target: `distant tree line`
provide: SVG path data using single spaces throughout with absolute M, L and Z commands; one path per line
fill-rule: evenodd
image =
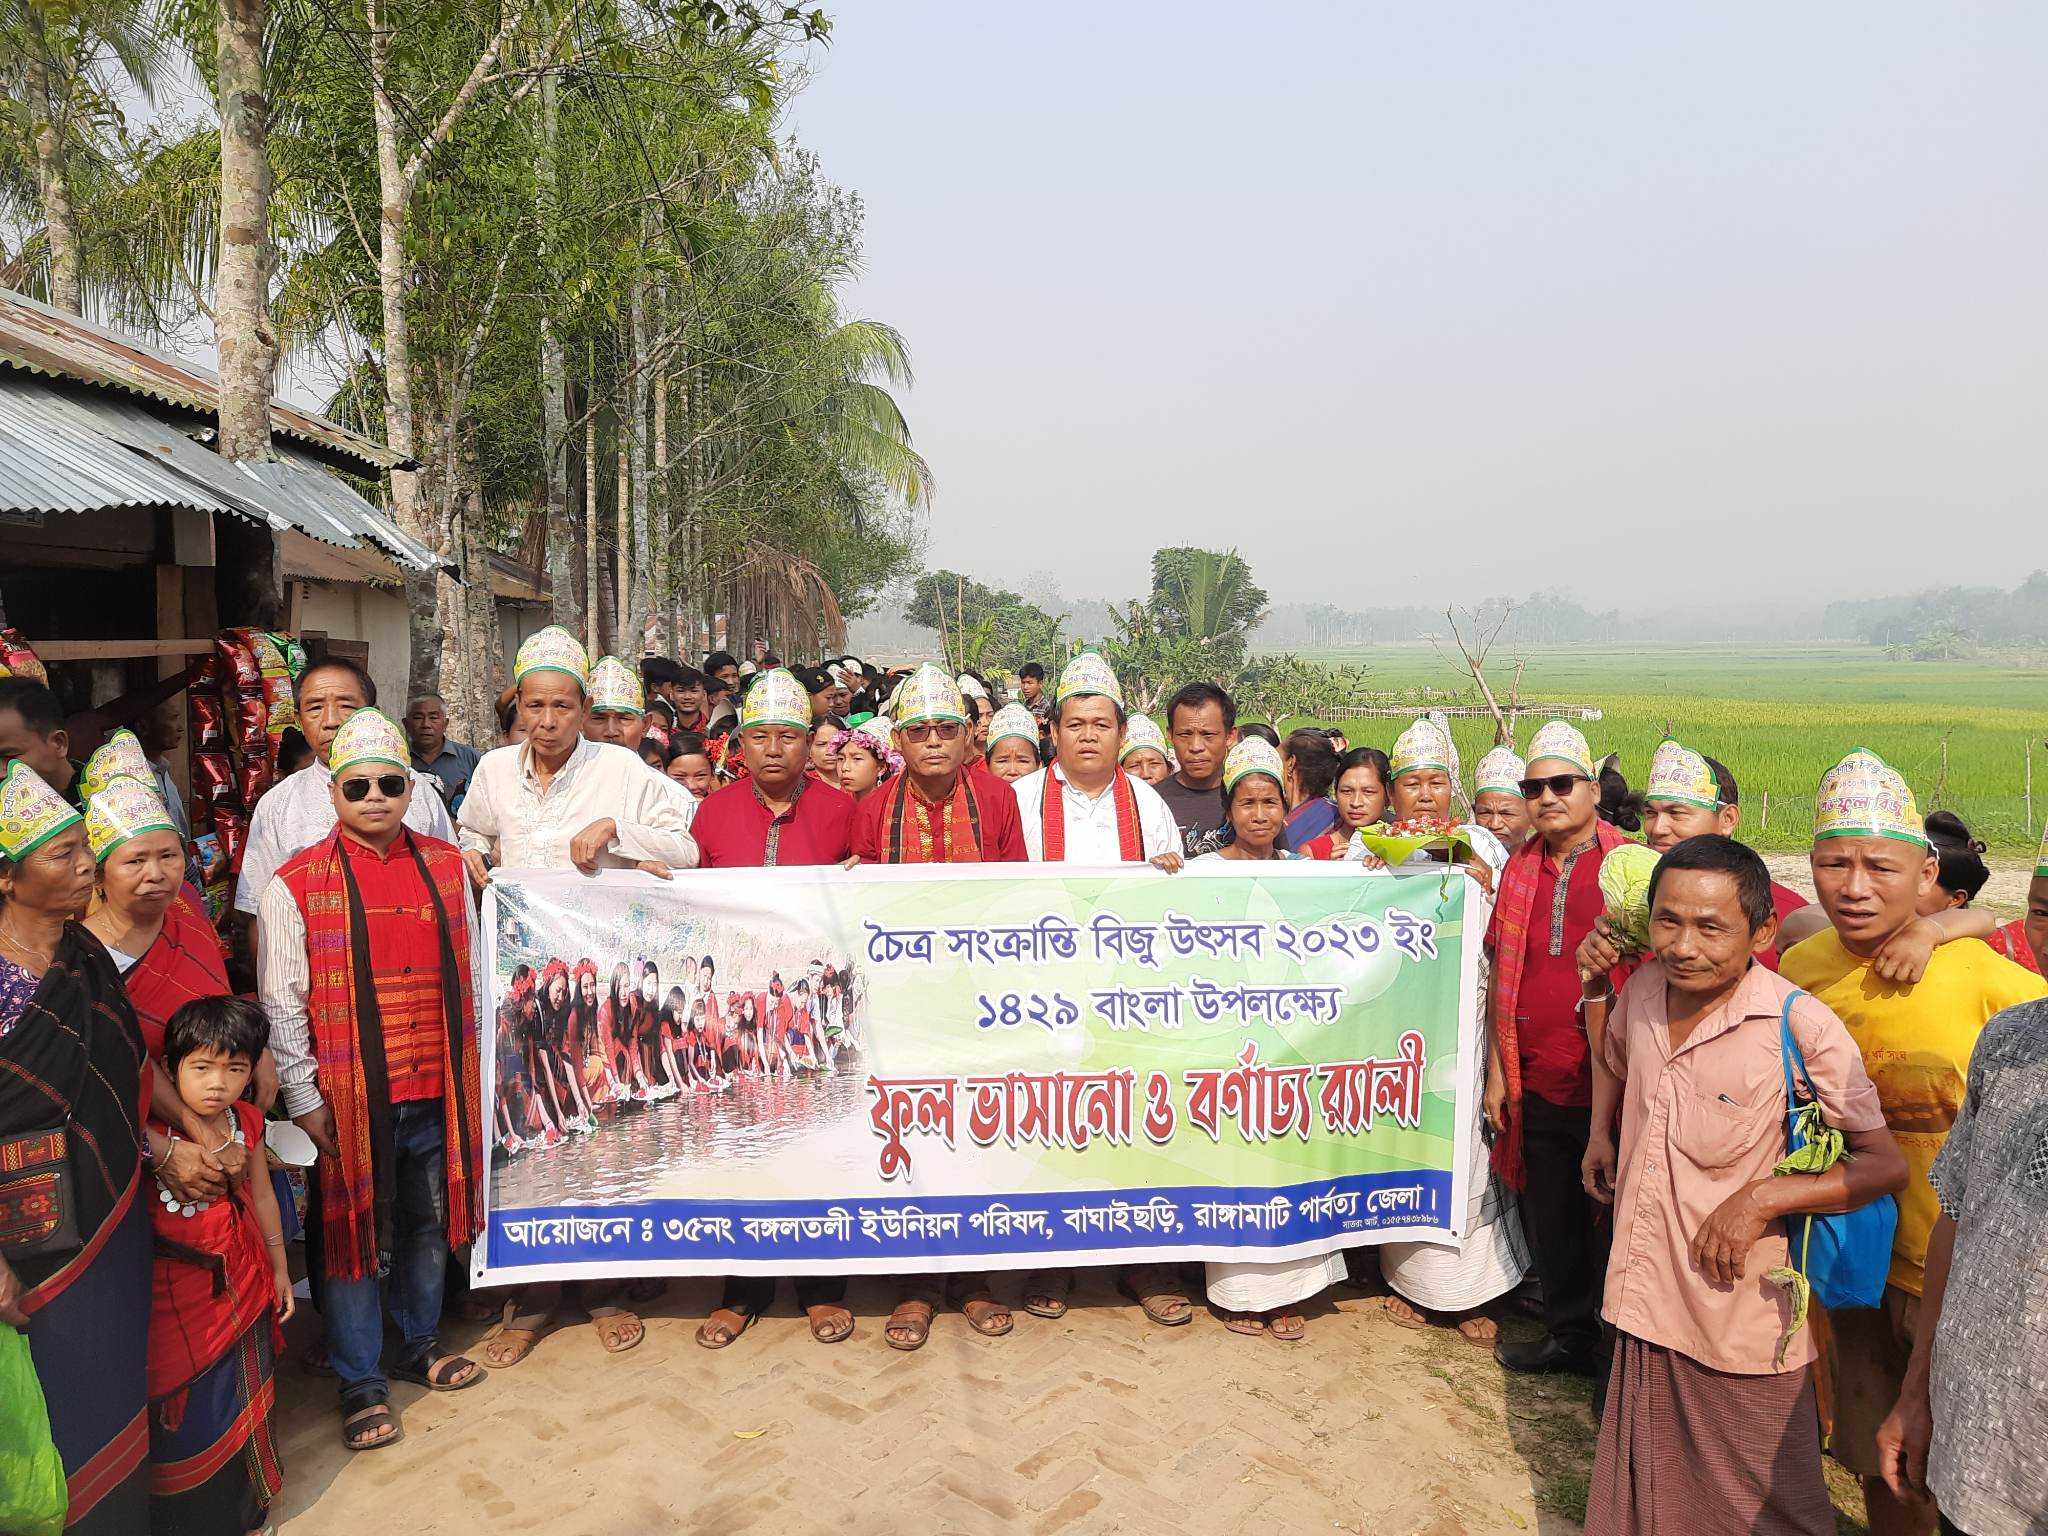
M 1831 603 L 1822 620 L 1822 639 L 1857 641 L 1939 655 L 1962 654 L 1980 647 L 2048 645 L 2048 571 L 2037 570 L 2009 592 L 1987 587 L 1930 588 L 1910 595 Z

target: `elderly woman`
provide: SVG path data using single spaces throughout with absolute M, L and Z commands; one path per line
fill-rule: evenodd
M 148 1531 L 147 1334 L 152 1284 L 150 1206 L 158 1182 L 184 1199 L 205 1199 L 226 1192 L 219 1166 L 196 1144 L 144 1131 L 149 1071 L 142 1032 L 105 949 L 74 917 L 90 900 L 95 868 L 79 813 L 19 760 L 0 782 L 0 1150 L 0 1210 L 15 1212 L 6 1227 L 8 1257 L 0 1259 L 0 1322 L 25 1329 L 70 1490 L 69 1530 L 94 1535 Z M 69 1216 L 36 1197 L 68 1186 Z
M 1474 1052 L 1467 1066 L 1472 1078 L 1468 1205 L 1462 1249 L 1429 1242 L 1383 1244 L 1378 1250 L 1383 1275 L 1391 1292 L 1383 1302 L 1390 1319 L 1406 1327 L 1422 1328 L 1435 1324 L 1452 1328 L 1473 1345 L 1490 1348 L 1497 1334 L 1495 1322 L 1481 1310 L 1519 1284 L 1532 1263 L 1513 1198 L 1492 1171 L 1488 1144 L 1481 1130 L 1489 1021 L 1486 965 L 1483 958 L 1475 1003 Z M 1393 754 L 1389 813 L 1396 821 L 1452 820 L 1457 771 L 1455 749 L 1440 722 L 1419 718 L 1397 741 Z M 1465 922 L 1485 927 L 1495 881 L 1507 861 L 1507 851 L 1490 831 L 1473 821 L 1458 825 L 1470 852 L 1421 849 L 1402 868 L 1423 867 L 1455 857 L 1487 894 L 1468 902 Z M 1350 856 L 1377 874 L 1386 867 L 1355 839 Z

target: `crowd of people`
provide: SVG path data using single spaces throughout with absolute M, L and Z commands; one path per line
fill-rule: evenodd
M 76 1531 L 216 1535 L 263 1530 L 283 1475 L 270 1422 L 280 1323 L 297 1305 L 285 1256 L 299 1239 L 323 1340 L 304 1363 L 336 1379 L 341 1439 L 364 1453 L 403 1436 L 390 1379 L 456 1392 L 523 1361 L 564 1314 L 587 1314 L 607 1352 L 635 1348 L 657 1280 L 450 1295 L 451 1258 L 481 1232 L 484 1160 L 553 1145 L 653 1101 L 768 1073 L 829 1072 L 858 1044 L 857 985 L 845 967 L 731 980 L 708 954 L 665 981 L 654 965 L 553 957 L 514 973 L 489 1077 L 479 1060 L 476 896 L 499 871 L 1048 862 L 1178 869 L 1190 861 L 1325 859 L 1383 875 L 1375 831 L 1420 834 L 1415 861 L 1462 868 L 1487 925 L 1471 1084 L 1473 1162 L 1465 1241 L 1206 1266 L 1203 1291 L 1234 1333 L 1300 1341 L 1310 1298 L 1376 1264 L 1389 1318 L 1488 1348 L 1506 1370 L 1591 1377 L 1600 1421 L 1587 1524 L 1595 1532 L 1832 1532 L 1821 1445 L 1862 1479 L 1872 1531 L 2021 1536 L 2048 1523 L 2048 993 L 2048 844 L 2022 921 L 1999 926 L 1972 904 L 1987 875 L 1980 847 L 1953 817 L 1920 818 L 1905 780 L 1871 752 L 1849 751 L 1819 788 L 1807 904 L 1742 843 L 1736 776 L 1693 742 L 1660 746 L 1638 791 L 1562 720 L 1464 770 L 1442 720 L 1419 718 L 1384 750 L 1317 727 L 1274 734 L 1210 682 L 1182 687 L 1159 722 L 1132 715 L 1100 655 L 997 680 L 833 661 L 597 659 L 553 626 L 520 647 L 494 750 L 451 743 L 443 700 L 412 699 L 400 726 L 354 662 L 315 658 L 294 684 L 308 762 L 256 803 L 224 947 L 190 889 L 186 839 L 149 753 L 125 731 L 77 764 L 53 694 L 26 678 L 0 682 L 0 1318 L 25 1334 Z M 1896 1205 L 1876 1305 L 1807 1316 L 1798 1277 L 1814 1221 Z M 990 1338 L 1017 1326 L 988 1274 L 905 1277 L 881 1333 L 890 1348 L 916 1350 L 945 1306 Z M 1608 922 L 1601 864 L 1638 838 L 1656 856 L 1644 934 Z M 1152 1325 L 1188 1325 L 1196 1296 L 1181 1269 L 1147 1264 L 1115 1278 Z M 773 1278 L 734 1277 L 695 1335 L 704 1348 L 731 1347 L 775 1297 Z M 842 1276 L 799 1275 L 795 1295 L 821 1344 L 854 1334 Z M 270 1164 L 290 1160 L 294 1127 L 312 1165 L 303 1234 Z M 498 1320 L 472 1357 L 440 1346 L 443 1305 Z M 1073 1274 L 1023 1275 L 1021 1311 L 1060 1317 Z M 1527 1303 L 1543 1324 L 1528 1341 L 1501 1333 L 1502 1309 Z M 228 980 L 237 942 L 253 955 L 253 1001 Z

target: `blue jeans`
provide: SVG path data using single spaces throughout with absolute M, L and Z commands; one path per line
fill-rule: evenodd
M 382 1367 L 385 1311 L 387 1307 L 407 1359 L 431 1353 L 436 1345 L 448 1252 L 444 1106 L 438 1098 L 393 1105 L 394 1154 L 397 1160 L 393 1244 L 382 1275 L 325 1280 L 322 1298 L 328 1353 L 344 1399 L 380 1399 L 388 1386 Z

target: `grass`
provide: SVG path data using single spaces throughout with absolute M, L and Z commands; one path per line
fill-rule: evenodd
M 1953 809 L 1998 853 L 2032 852 L 2048 807 L 2048 670 L 1967 662 L 1895 663 L 1868 647 L 1654 647 L 1529 650 L 1519 692 L 1526 703 L 1587 705 L 1602 710 L 1602 719 L 1580 723 L 1595 753 L 1617 751 L 1630 782 L 1641 785 L 1653 748 L 1668 733 L 1729 764 L 1742 788 L 1745 839 L 1767 850 L 1788 851 L 1806 846 L 1818 779 L 1839 758 L 1857 745 L 1877 751 L 1912 783 L 1922 810 Z M 1459 704 L 1482 704 L 1476 686 L 1427 645 L 1308 653 L 1307 659 L 1366 670 L 1365 686 L 1375 693 L 1438 690 Z M 1452 725 L 1467 772 L 1493 740 L 1491 719 L 1458 718 Z M 1391 745 L 1405 721 L 1379 716 L 1341 722 L 1354 744 Z M 1488 666 L 1488 679 L 1504 701 L 1514 675 L 1515 657 L 1500 654 Z M 2030 818 L 2025 795 L 2028 742 L 2042 778 Z M 1518 735 L 1522 746 L 1542 717 L 1525 714 Z

